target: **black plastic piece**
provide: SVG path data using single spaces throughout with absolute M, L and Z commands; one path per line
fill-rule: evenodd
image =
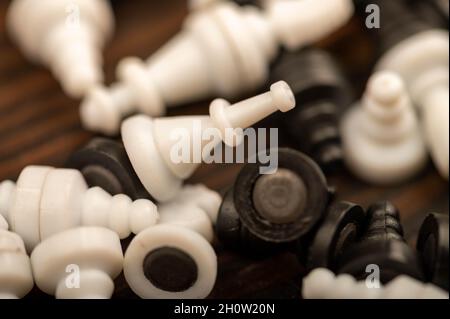
M 424 221 L 419 232 L 417 243 L 417 250 L 419 251 L 423 263 L 426 280 L 431 282 L 448 291 L 449 285 L 449 279 L 448 275 L 449 271 L 449 216 L 441 214 L 429 214 Z
M 367 216 L 367 226 L 361 241 L 348 249 L 341 257 L 338 263 L 338 272 L 350 274 L 359 280 L 363 280 L 367 277 L 366 268 L 369 264 L 374 264 L 378 266 L 380 270 L 380 280 L 383 284 L 387 283 L 399 275 L 407 275 L 423 282 L 424 278 L 419 257 L 413 249 L 406 244 L 403 237 L 403 232 L 397 209 L 390 202 L 381 202 L 373 205 L 368 209 Z
M 271 82 L 283 80 L 289 84 L 293 91 L 298 106 L 286 115 L 282 117 L 283 125 L 296 142 L 300 150 L 312 157 L 326 172 L 334 170 L 341 166 L 343 154 L 339 129 L 339 121 L 341 113 L 351 104 L 353 94 L 349 84 L 340 68 L 330 54 L 323 50 L 310 48 L 297 52 L 284 52 L 273 66 L 271 76 Z
M 286 243 L 294 241 L 311 231 L 318 221 L 322 219 L 330 200 L 330 193 L 325 176 L 318 165 L 311 159 L 305 155 L 295 150 L 285 148 L 278 150 L 278 169 L 285 169 L 295 174 L 302 182 L 305 186 L 305 194 L 300 194 L 305 197 L 305 202 L 294 221 L 284 223 L 272 221 L 262 216 L 255 208 L 254 201 L 254 197 L 259 195 L 254 193 L 255 185 L 259 178 L 265 178 L 260 173 L 261 164 L 257 163 L 249 163 L 243 168 L 237 178 L 234 188 L 234 204 L 241 220 L 243 224 L 252 234 L 261 239 L 268 242 L 279 243 Z M 266 197 L 265 201 L 280 201 L 280 196 L 287 200 L 292 196 L 298 196 L 299 194 L 288 193 L 290 188 L 281 189 L 275 186 L 270 190 L 265 191 L 260 195 Z M 280 210 L 284 209 L 285 205 L 280 205 Z M 272 206 L 276 207 L 276 203 Z
M 307 243 L 308 249 L 307 263 L 306 265 L 308 270 L 319 268 L 327 268 L 335 272 L 337 265 L 337 261 L 340 260 L 342 254 L 346 251 L 359 240 L 364 230 L 365 212 L 361 206 L 347 202 L 338 202 L 331 205 L 324 220 L 317 231 L 312 241 Z
M 121 194 L 127 194 L 132 200 L 141 199 L 153 199 L 143 186 L 135 172 L 129 160 L 123 144 L 115 140 L 104 138 L 94 138 L 84 147 L 73 154 L 66 163 L 66 167 L 73 168 L 81 171 L 89 186 L 93 187 L 97 186 L 102 188 L 112 195 Z
M 175 292 L 185 291 L 194 285 L 198 277 L 198 270 L 197 265 L 191 257 L 183 251 L 170 247 L 163 247 L 149 253 L 144 260 L 143 266 L 145 277 L 156 287 L 164 291 Z

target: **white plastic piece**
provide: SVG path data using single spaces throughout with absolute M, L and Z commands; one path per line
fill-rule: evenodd
M 208 297 L 213 288 L 215 283 L 217 272 L 217 257 L 211 245 L 202 236 L 191 230 L 181 227 L 170 225 L 157 225 L 142 232 L 135 237 L 130 244 L 125 254 L 124 267 L 124 272 L 125 278 L 131 289 L 140 297 L 148 299 L 154 298 L 163 299 L 196 299 Z M 188 255 L 194 260 L 197 267 L 197 280 L 191 287 L 184 291 L 173 292 L 163 290 L 157 287 L 145 276 L 143 268 L 144 260 L 148 254 L 160 248 L 166 247 L 175 248 L 182 251 Z
M 207 241 L 212 242 L 214 237 L 213 223 L 215 223 L 221 203 L 221 199 L 220 195 L 202 185 L 186 185 L 172 201 L 163 204 L 158 207 L 160 215 L 160 223 L 184 227 L 195 231 L 203 236 Z
M 61 83 L 65 92 L 69 95 L 77 98 L 82 97 L 94 86 L 103 82 L 102 62 L 102 49 L 105 43 L 111 36 L 114 28 L 114 17 L 109 3 L 105 0 L 14 0 L 9 8 L 7 20 L 9 30 L 12 37 L 29 59 L 35 62 L 41 63 L 49 67 L 55 76 Z
M 374 287 L 369 287 L 364 281 L 358 282 L 353 278 L 346 274 L 336 276 L 330 270 L 323 268 L 318 268 L 311 272 L 303 281 L 302 295 L 306 299 L 449 299 L 449 293 L 434 285 L 420 282 L 408 276 L 399 276 L 384 286 Z
M 52 235 L 68 229 L 80 226 L 100 226 L 108 228 L 116 232 L 122 239 L 128 237 L 131 232 L 138 233 L 144 229 L 156 224 L 159 216 L 155 205 L 151 201 L 142 199 L 132 202 L 130 198 L 124 195 L 111 196 L 101 188 L 96 187 L 89 189 L 83 177 L 79 171 L 70 169 L 58 169 L 47 167 L 29 166 L 22 171 L 14 191 L 15 195 L 9 197 L 10 202 L 4 207 L 11 207 L 6 215 L 12 230 L 17 233 L 23 238 L 28 251 L 32 250 L 38 243 Z M 11 188 L 0 188 L 0 198 L 3 190 L 11 194 Z
M 126 58 L 119 65 L 117 69 L 118 82 L 108 89 L 98 88 L 92 91 L 81 104 L 81 121 L 87 129 L 113 135 L 118 133 L 122 119 L 133 113 L 141 113 L 151 116 L 162 116 L 166 108 L 215 96 L 231 98 L 260 87 L 267 81 L 270 63 L 276 56 L 281 43 L 288 44 L 292 47 L 301 47 L 321 38 L 347 21 L 353 11 L 352 0 L 321 0 L 287 1 L 289 8 L 273 9 L 268 18 L 263 12 L 252 6 L 241 7 L 228 1 L 208 1 L 202 0 L 193 5 L 198 9 L 192 11 L 187 19 L 181 32 L 145 62 L 135 58 Z M 312 19 L 307 17 L 314 13 Z M 283 25 L 280 21 L 288 22 Z
M 22 298 L 30 292 L 34 285 L 33 277 L 32 273 L 30 260 L 26 252 L 23 240 L 17 234 L 3 230 L 0 228 L 0 299 L 15 299 Z
M 449 176 L 449 54 L 449 34 L 447 30 L 436 30 L 423 31 L 401 42 L 384 54 L 377 67 L 380 70 L 390 70 L 398 73 L 404 78 L 414 103 L 418 106 L 422 117 L 422 123 L 427 142 L 429 146 L 433 160 L 441 175 L 448 180 Z
M 122 128 L 122 138 L 129 158 L 140 180 L 150 194 L 158 201 L 164 202 L 174 198 L 181 188 L 182 181 L 192 175 L 202 160 L 202 154 L 209 154 L 208 151 L 223 140 L 229 145 L 234 146 L 242 141 L 242 130 L 258 122 L 278 110 L 286 112 L 295 107 L 295 99 L 290 87 L 283 81 L 272 84 L 270 92 L 257 96 L 233 105 L 224 100 L 220 99 L 213 101 L 210 107 L 210 116 L 190 116 L 153 119 L 143 115 L 135 116 L 124 121 Z M 184 149 L 188 148 L 192 155 L 188 158 L 178 158 L 178 152 L 180 148 Z M 203 132 L 213 129 L 216 134 L 210 140 L 202 139 Z M 226 129 L 231 129 L 231 134 L 224 134 Z
M 341 127 L 345 159 L 349 168 L 359 177 L 370 183 L 379 184 L 394 184 L 403 182 L 416 174 L 427 164 L 427 150 L 409 97 L 402 80 L 397 74 L 390 72 L 380 72 L 373 75 L 370 80 L 365 94 L 360 104 L 355 105 L 343 118 Z
M 113 279 L 117 277 L 122 270 L 123 262 L 123 255 L 120 240 L 116 233 L 105 228 L 93 227 L 82 227 L 68 230 L 52 236 L 38 245 L 31 254 L 31 263 L 36 284 L 40 290 L 59 299 L 110 299 L 114 291 L 114 284 Z
M 317 40 L 325 37 L 344 25 L 352 16 L 354 12 L 354 7 L 352 1 L 344 0 L 277 0 L 275 1 L 266 1 L 265 6 L 268 18 L 281 42 L 290 50 L 294 50 L 306 45 L 311 44 Z
M 6 220 L 1 214 L 0 217 L 0 230 L 8 230 L 9 228 L 8 222 Z

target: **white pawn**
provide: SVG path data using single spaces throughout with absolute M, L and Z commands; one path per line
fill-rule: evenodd
M 414 111 L 403 83 L 400 77 L 394 73 L 388 72 L 380 72 L 373 75 L 370 80 L 364 96 L 360 104 L 355 105 L 343 118 L 341 127 L 345 158 L 348 167 L 359 177 L 370 183 L 379 184 L 393 184 L 403 182 L 416 174 L 425 166 L 427 159 L 427 151 Z
M 59 299 L 110 299 L 114 291 L 114 284 L 113 279 L 119 275 L 123 266 L 123 255 L 120 240 L 116 233 L 105 228 L 91 227 L 82 227 L 68 230 L 52 236 L 38 245 L 31 254 L 31 263 L 36 284 L 40 290 Z
M 426 284 L 408 276 L 398 276 L 391 281 L 386 285 L 384 287 L 382 291 L 381 299 L 448 299 L 449 297 L 448 293 L 442 289 L 432 284 Z
M 217 273 L 217 257 L 210 243 L 201 235 L 190 229 L 173 225 L 166 224 L 155 226 L 147 229 L 138 234 L 131 242 L 125 254 L 124 265 L 124 272 L 125 278 L 131 289 L 141 298 L 176 299 L 195 299 L 207 297 L 213 289 Z
M 10 34 L 30 60 L 43 64 L 50 68 L 54 75 L 61 83 L 64 90 L 68 95 L 78 98 L 82 97 L 94 86 L 103 82 L 102 61 L 102 49 L 106 41 L 112 34 L 114 26 L 114 17 L 108 0 L 14 0 L 9 8 L 7 20 Z
M 0 299 L 15 299 L 22 298 L 30 292 L 34 285 L 34 282 L 32 273 L 30 260 L 26 252 L 23 240 L 17 234 L 8 231 L 8 224 L 1 214 L 0 217 Z
M 156 206 L 150 201 L 142 199 L 132 202 L 130 198 L 124 195 L 111 196 L 102 189 L 97 187 L 89 189 L 83 177 L 79 171 L 71 169 L 56 169 L 51 167 L 29 166 L 22 171 L 16 185 L 8 181 L 0 184 L 0 198 L 4 198 L 2 206 L 7 207 L 7 210 L 0 211 L 9 222 L 11 229 L 22 237 L 28 250 L 31 251 L 38 243 L 52 235 L 68 229 L 80 226 L 100 226 L 112 229 L 122 238 L 128 237 L 130 232 L 137 233 L 144 229 L 157 223 L 158 217 Z
M 351 0 L 316 0 L 290 1 L 289 8 L 264 12 L 254 7 L 241 7 L 229 1 L 209 1 L 201 0 L 193 2 L 191 6 L 193 10 L 188 17 L 181 32 L 145 62 L 137 58 L 127 58 L 121 61 L 117 69 L 118 82 L 108 88 L 95 88 L 86 98 L 82 104 L 80 113 L 82 122 L 87 129 L 111 135 L 118 133 L 122 119 L 133 113 L 141 113 L 151 116 L 162 116 L 165 112 L 166 108 L 215 96 L 231 98 L 248 91 L 256 89 L 267 81 L 270 62 L 276 57 L 280 44 L 295 48 L 305 45 L 330 33 L 347 21 L 353 13 L 353 5 Z M 309 17 L 314 11 L 314 19 Z
M 161 118 L 153 119 L 144 115 L 136 116 L 126 120 L 122 126 L 122 137 L 126 151 L 136 173 L 147 190 L 156 200 L 163 202 L 174 198 L 179 191 L 183 180 L 191 176 L 196 169 L 201 163 L 205 154 L 210 154 L 211 150 L 223 140 L 228 146 L 234 146 L 242 141 L 242 130 L 258 122 L 278 110 L 286 112 L 295 107 L 295 98 L 289 86 L 284 82 L 277 82 L 271 86 L 271 91 L 233 105 L 222 99 L 215 100 L 210 107 L 210 116 L 192 116 Z
M 449 176 L 449 75 L 449 34 L 447 30 L 436 30 L 422 32 L 410 37 L 396 45 L 385 54 L 379 62 L 377 68 L 381 70 L 391 70 L 401 75 L 404 79 L 414 102 L 418 107 L 422 117 L 422 123 L 425 136 L 430 149 L 433 160 L 441 175 L 448 180 Z
M 207 241 L 212 242 L 214 235 L 213 225 L 215 224 L 221 203 L 221 196 L 217 193 L 209 189 L 202 185 L 186 185 L 172 201 L 160 205 L 158 209 L 160 216 L 160 223 L 179 226 L 191 229 L 202 235 Z

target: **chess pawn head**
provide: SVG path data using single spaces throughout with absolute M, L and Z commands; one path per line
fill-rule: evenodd
M 31 60 L 42 63 L 48 66 L 60 81 L 66 93 L 77 98 L 81 97 L 94 86 L 103 81 L 101 49 L 106 41 L 112 34 L 114 26 L 114 18 L 109 3 L 104 0 L 95 0 L 91 1 L 81 0 L 71 1 L 67 0 L 63 1 L 44 0 L 37 3 L 31 0 L 14 0 L 10 6 L 7 19 L 9 30 L 13 38 L 19 45 L 24 52 Z
M 271 86 L 271 91 L 232 105 L 221 99 L 213 101 L 210 108 L 210 116 L 190 116 L 152 119 L 146 116 L 136 116 L 126 120 L 122 126 L 122 138 L 130 161 L 136 173 L 147 190 L 156 200 L 163 202 L 174 198 L 181 188 L 182 181 L 192 175 L 205 156 L 209 155 L 214 147 L 222 141 L 231 146 L 235 146 L 242 142 L 242 130 L 253 125 L 278 110 L 285 112 L 295 108 L 295 99 L 288 85 L 284 82 L 277 82 Z
M 30 260 L 26 252 L 23 240 L 16 234 L 0 228 L 0 299 L 11 299 L 22 298 L 33 288 L 34 284 Z
M 215 283 L 217 271 L 217 257 L 211 245 L 199 234 L 187 228 L 167 224 L 154 226 L 142 232 L 135 237 L 130 244 L 125 254 L 124 271 L 125 278 L 131 289 L 141 298 L 180 299 L 194 299 L 208 297 Z
M 369 81 L 365 94 L 360 104 L 350 109 L 344 117 L 341 124 L 341 131 L 343 142 L 345 159 L 348 167 L 354 174 L 368 182 L 378 184 L 395 184 L 409 179 L 423 169 L 427 161 L 427 150 L 413 109 L 403 82 L 397 74 L 390 72 L 380 72 L 373 75 Z
M 105 228 L 93 227 L 83 227 L 70 229 L 52 236 L 40 243 L 31 254 L 31 261 L 36 283 L 40 290 L 59 299 L 110 299 L 114 291 L 114 284 L 113 279 L 117 277 L 122 270 L 123 262 L 123 255 L 120 240 L 116 233 Z

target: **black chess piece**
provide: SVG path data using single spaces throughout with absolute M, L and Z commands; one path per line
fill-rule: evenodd
M 347 249 L 338 262 L 338 273 L 347 273 L 359 280 L 365 280 L 367 275 L 366 268 L 370 265 L 375 265 L 379 267 L 380 271 L 380 282 L 384 284 L 390 281 L 400 275 L 407 275 L 413 278 L 423 281 L 424 278 L 419 258 L 415 250 L 408 246 L 404 239 L 402 226 L 400 222 L 400 217 L 398 211 L 395 206 L 388 202 L 380 202 L 370 206 L 367 212 L 367 222 L 363 237 L 360 241 Z
M 449 279 L 448 275 L 449 269 L 449 216 L 447 215 L 431 213 L 427 216 L 421 226 L 417 242 L 417 250 L 419 251 L 422 261 L 426 280 L 448 291 L 449 285 Z
M 273 66 L 271 74 L 271 81 L 284 80 L 290 85 L 296 98 L 298 107 L 282 118 L 282 127 L 286 127 L 288 134 L 294 139 L 300 150 L 310 156 L 327 172 L 339 167 L 342 161 L 343 154 L 339 129 L 339 119 L 341 114 L 352 101 L 352 91 L 341 69 L 331 55 L 323 50 L 311 48 L 295 52 L 284 52 Z
M 66 167 L 77 169 L 81 172 L 90 187 L 98 186 L 104 189 L 112 195 L 125 194 L 134 200 L 139 199 L 152 199 L 151 195 L 147 192 L 137 176 L 129 160 L 123 144 L 115 140 L 104 138 L 93 138 L 86 146 L 72 154 L 66 164 Z

